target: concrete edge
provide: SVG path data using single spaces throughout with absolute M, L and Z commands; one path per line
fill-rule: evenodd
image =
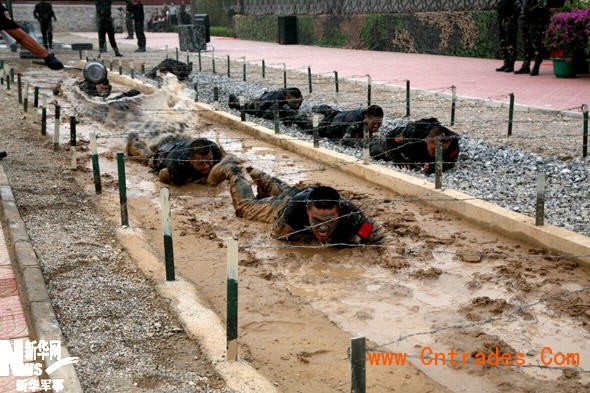
M 70 357 L 68 349 L 53 308 L 50 301 L 44 277 L 43 277 L 38 259 L 28 236 L 25 225 L 16 206 L 14 197 L 2 164 L 0 162 L 0 197 L 2 201 L 2 210 L 0 214 L 7 230 L 7 245 L 12 249 L 10 254 L 14 256 L 13 262 L 20 295 L 30 332 L 31 339 L 38 340 L 59 340 L 61 344 L 61 359 Z M 69 364 L 59 368 L 51 374 L 51 379 L 63 379 L 65 391 L 73 393 L 83 392 L 77 373 L 73 365 Z M 45 360 L 45 369 L 57 360 Z
M 231 361 L 226 361 L 226 328 L 220 316 L 203 301 L 192 282 L 182 277 L 177 270 L 175 274 L 175 281 L 166 281 L 164 263 L 148 248 L 139 249 L 132 246 L 138 242 L 146 244 L 142 229 L 136 228 L 125 228 L 119 227 L 117 231 L 117 237 L 135 264 L 148 279 L 152 281 L 159 295 L 170 301 L 173 311 L 182 324 L 186 332 L 197 339 L 203 352 L 208 358 L 215 369 L 224 380 L 229 388 L 241 393 L 278 393 L 278 389 L 262 374 L 245 360 Z
M 201 103 L 194 103 L 202 116 L 229 126 L 236 130 L 265 140 L 287 150 L 292 151 L 330 166 L 337 166 L 344 172 L 386 188 L 405 197 L 419 198 L 429 205 L 440 208 L 457 215 L 483 228 L 558 254 L 570 256 L 585 266 L 590 268 L 590 237 L 552 225 L 535 226 L 534 219 L 451 189 L 437 190 L 431 183 L 376 164 L 364 165 L 353 157 L 322 148 L 313 148 L 313 142 L 297 140 L 285 135 L 277 134 L 267 128 L 252 122 L 241 122 L 239 117 L 222 111 L 215 111 L 211 106 Z

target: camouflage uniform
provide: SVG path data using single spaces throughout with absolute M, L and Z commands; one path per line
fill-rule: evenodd
M 145 76 L 156 79 L 157 77 L 156 75 L 158 71 L 161 72 L 169 72 L 177 76 L 178 80 L 183 80 L 187 79 L 190 75 L 192 71 L 193 63 L 191 62 L 187 64 L 173 59 L 167 58 L 161 62 L 151 70 L 145 74 L 147 75 Z
M 236 216 L 250 220 L 273 223 L 272 235 L 275 239 L 290 241 L 315 241 L 316 238 L 310 228 L 309 218 L 306 211 L 310 193 L 316 186 L 302 188 L 292 187 L 281 180 L 255 169 L 250 171 L 250 175 L 257 185 L 258 195 L 255 197 L 250 184 L 241 172 L 241 168 L 230 162 L 224 169 L 223 162 L 212 170 L 210 178 L 217 176 L 213 172 L 223 170 L 229 172 L 230 191 Z M 357 244 L 375 244 L 384 242 L 388 237 L 384 232 L 382 227 L 366 216 L 356 206 L 346 199 L 341 199 L 339 203 L 339 216 L 336 228 L 330 237 L 329 243 L 334 245 Z
M 540 65 L 543 59 L 544 47 L 544 33 L 548 24 L 549 18 L 549 11 L 544 0 L 520 0 L 520 16 L 522 23 L 524 54 L 524 61 L 522 67 L 518 70 L 514 72 L 518 74 L 529 73 L 531 75 L 538 75 Z M 534 66 L 531 70 L 530 65 L 531 60 L 534 60 Z
M 498 71 L 510 72 L 514 71 L 514 64 L 516 59 L 517 45 L 518 18 L 519 14 L 519 8 L 515 0 L 500 0 L 497 7 L 500 41 L 502 56 L 504 63 L 502 67 L 495 69 Z
M 43 42 L 43 46 L 49 49 L 53 49 L 53 36 L 52 19 L 56 21 L 56 17 L 51 4 L 50 4 L 44 0 L 35 5 L 33 13 L 35 18 L 39 21 L 42 35 Z

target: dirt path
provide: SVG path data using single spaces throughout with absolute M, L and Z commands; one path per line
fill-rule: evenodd
M 419 392 L 469 391 L 475 383 L 483 391 L 579 392 L 588 389 L 589 374 L 533 367 L 425 366 L 416 358 L 427 346 L 438 352 L 491 353 L 499 346 L 500 353 L 522 353 L 533 366 L 544 346 L 565 353 L 581 353 L 581 369 L 589 369 L 590 308 L 586 292 L 577 292 L 590 283 L 590 273 L 573 262 L 542 255 L 540 251 L 484 231 L 444 213 L 415 204 L 377 186 L 360 181 L 259 141 L 190 115 L 191 129 L 208 138 L 218 138 L 227 149 L 293 184 L 327 183 L 335 186 L 385 226 L 395 240 L 385 248 L 333 249 L 288 247 L 269 238 L 267 225 L 234 218 L 226 183 L 214 188 L 195 185 L 171 189 L 175 258 L 178 271 L 192 282 L 222 318 L 225 310 L 225 239 L 236 235 L 240 243 L 240 355 L 286 392 L 349 392 L 347 349 L 351 337 L 359 333 L 371 340 L 370 346 L 386 351 L 407 352 L 416 367 L 368 366 L 368 392 L 412 391 Z M 78 295 L 85 278 L 94 284 L 93 294 L 113 294 L 113 283 L 82 276 L 79 271 L 89 266 L 78 261 L 113 262 L 115 270 L 106 276 L 110 279 L 136 272 L 125 250 L 135 248 L 149 251 L 163 260 L 159 210 L 159 182 L 138 162 L 126 161 L 131 227 L 144 233 L 145 243 L 131 242 L 122 237 L 117 242 L 114 230 L 119 224 L 115 153 L 123 149 L 125 129 L 83 117 L 77 128 L 82 145 L 78 171 L 70 172 L 65 144 L 60 153 L 52 153 L 50 140 L 38 136 L 39 124 L 36 114 L 21 115 L 13 93 L 3 96 L 2 114 L 19 127 L 4 129 L 2 141 L 11 155 L 3 161 L 20 208 L 45 268 L 57 309 L 66 300 L 69 308 L 92 300 L 92 295 Z M 142 346 L 160 337 L 157 359 L 176 359 L 177 351 L 190 341 L 169 315 L 162 313 L 166 306 L 151 290 L 147 280 L 136 294 L 117 293 L 118 304 L 105 303 L 103 331 L 108 332 L 108 320 L 122 318 L 120 330 L 129 332 L 122 342 Z M 143 329 L 128 329 L 138 323 L 125 319 L 123 304 L 131 298 L 153 299 L 155 309 L 145 311 L 170 322 L 149 321 Z M 95 197 L 89 155 L 85 142 L 91 130 L 113 137 L 99 139 L 103 194 Z M 83 319 L 62 306 L 58 314 L 74 355 L 91 350 L 74 335 Z M 169 106 L 158 114 L 163 122 L 179 121 L 168 99 L 154 99 Z M 102 363 L 118 350 L 106 347 L 88 362 Z M 93 245 L 76 259 L 70 257 L 72 244 Z M 88 386 L 96 380 L 87 364 L 81 372 Z M 77 278 L 76 292 L 62 280 L 64 275 Z M 148 388 L 159 388 L 161 375 L 154 375 Z M 199 376 L 211 372 L 204 363 L 195 371 Z M 127 366 L 114 364 L 112 373 L 121 373 Z M 525 308 L 548 295 L 556 298 Z M 71 107 L 64 102 L 63 124 Z M 168 346 L 171 338 L 178 338 L 179 346 Z M 398 338 L 421 332 L 431 333 L 408 337 L 398 342 Z M 463 328 L 443 329 L 454 324 Z M 173 105 L 183 105 L 177 97 Z M 36 154 L 30 158 L 32 145 Z

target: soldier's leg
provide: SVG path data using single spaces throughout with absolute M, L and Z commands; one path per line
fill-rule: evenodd
M 511 15 L 507 22 L 506 41 L 506 67 L 505 72 L 513 72 L 516 59 L 517 51 L 517 43 L 518 21 L 518 17 L 515 15 Z
M 539 74 L 539 69 L 541 64 L 543 60 L 543 55 L 544 47 L 543 43 L 544 33 L 546 27 L 546 23 L 543 19 L 539 19 L 532 23 L 531 41 L 533 54 L 534 58 L 534 65 L 530 72 L 530 76 L 535 76 Z
M 47 29 L 47 44 L 48 42 L 49 49 L 53 49 L 53 30 L 51 21 L 49 21 Z
M 523 37 L 524 56 L 524 60 L 522 65 L 520 69 L 513 72 L 516 74 L 526 74 L 530 73 L 530 61 L 533 57 L 533 52 L 531 40 L 530 30 L 531 26 L 529 21 L 523 20 L 522 27 Z
M 277 196 L 291 189 L 289 185 L 280 179 L 269 175 L 262 171 L 251 167 L 246 168 L 246 169 L 257 186 L 257 199 L 260 199 L 271 196 Z
M 499 72 L 503 72 L 506 70 L 508 54 L 507 45 L 507 25 L 508 17 L 498 15 L 499 29 L 499 38 L 502 56 L 503 61 L 503 65 L 495 70 Z

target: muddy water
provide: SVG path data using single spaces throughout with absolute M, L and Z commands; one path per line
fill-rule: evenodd
M 110 137 L 98 139 L 102 170 L 108 197 L 116 204 L 116 165 L 114 153 L 122 150 L 126 131 L 158 128 L 163 132 L 185 122 L 187 132 L 219 141 L 227 151 L 235 153 L 254 166 L 279 176 L 291 184 L 318 182 L 333 185 L 387 227 L 396 240 L 386 248 L 352 249 L 328 249 L 290 247 L 270 239 L 267 225 L 247 222 L 234 218 L 226 184 L 213 189 L 196 185 L 171 189 L 178 194 L 173 210 L 178 269 L 204 293 L 220 314 L 224 313 L 223 291 L 225 270 L 222 246 L 225 237 L 239 236 L 242 251 L 240 276 L 249 292 L 241 301 L 244 308 L 241 312 L 243 340 L 248 352 L 240 354 L 280 383 L 283 391 L 346 391 L 346 361 L 337 346 L 345 347 L 341 341 L 330 343 L 339 334 L 323 322 L 324 318 L 337 325 L 345 336 L 364 335 L 381 350 L 407 353 L 412 364 L 436 381 L 454 391 L 469 391 L 475 383 L 484 392 L 521 389 L 554 389 L 563 378 L 562 372 L 534 367 L 478 367 L 469 363 L 458 367 L 424 365 L 418 357 L 425 346 L 446 354 L 451 348 L 462 353 L 481 352 L 488 354 L 497 346 L 507 353 L 523 352 L 527 363 L 538 364 L 541 348 L 550 347 L 555 352 L 580 353 L 582 369 L 590 369 L 590 335 L 588 327 L 588 304 L 573 301 L 576 291 L 590 284 L 590 272 L 571 264 L 544 258 L 526 246 L 484 231 L 451 216 L 405 201 L 376 185 L 359 181 L 334 169 L 318 170 L 317 164 L 202 119 L 189 110 L 188 99 L 182 98 L 182 86 L 171 83 L 153 96 L 142 98 L 143 113 L 119 124 L 86 120 L 77 127 L 82 140 L 91 130 Z M 158 227 L 159 185 L 144 167 L 128 161 L 128 183 L 133 225 L 144 229 L 156 244 L 160 237 Z M 391 391 L 395 380 L 382 375 L 373 377 L 373 391 Z M 519 312 L 515 308 L 563 291 L 570 293 L 561 301 L 543 302 Z M 586 373 L 572 379 L 563 391 L 575 391 L 590 378 Z M 461 256 L 479 254 L 484 255 L 473 263 L 465 262 Z M 271 335 L 281 348 L 271 350 Z M 121 119 L 123 115 L 113 110 L 112 119 Z M 154 246 L 154 252 L 162 254 L 161 246 Z M 63 135 L 70 135 L 65 123 Z M 372 374 L 377 366 L 367 366 Z M 54 127 L 48 123 L 48 134 Z M 433 391 L 444 391 L 439 385 Z

